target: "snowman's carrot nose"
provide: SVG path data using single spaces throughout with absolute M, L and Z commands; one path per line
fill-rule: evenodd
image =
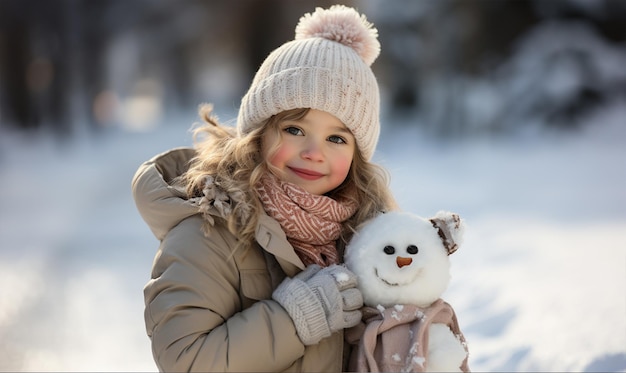
M 412 258 L 407 258 L 399 256 L 396 259 L 397 266 L 400 268 L 411 264 L 412 262 Z

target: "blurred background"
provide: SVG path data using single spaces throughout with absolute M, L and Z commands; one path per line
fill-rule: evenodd
M 626 0 L 348 0 L 341 2 L 362 11 L 378 30 L 383 51 L 372 67 L 379 80 L 382 102 L 382 132 L 375 160 L 390 169 L 394 191 L 402 208 L 426 216 L 444 208 L 460 213 L 470 225 L 464 245 L 453 258 L 453 279 L 446 298 L 455 308 L 471 349 L 470 365 L 474 371 L 626 371 L 626 15 Z M 192 145 L 189 130 L 197 119 L 198 104 L 211 102 L 221 120 L 233 123 L 240 102 L 257 68 L 270 51 L 292 38 L 300 15 L 336 2 L 301 0 L 0 0 L 0 284 L 0 371 L 155 371 L 149 343 L 143 326 L 143 291 L 158 244 L 136 211 L 130 192 L 130 181 L 140 163 L 171 147 Z
M 238 1 L 105 0 L 95 1 L 60 0 L 1 0 L 0 5 L 0 118 L 3 129 L 44 130 L 52 135 L 67 139 L 80 131 L 95 134 L 114 126 L 134 132 L 168 124 L 181 112 L 193 113 L 199 102 L 212 102 L 224 113 L 234 112 L 257 67 L 271 50 L 293 38 L 295 24 L 302 13 L 333 4 L 329 1 L 290 1 L 286 0 Z M 466 0 L 423 1 L 389 0 L 344 1 L 366 13 L 379 30 L 383 52 L 373 67 L 382 87 L 386 114 L 420 118 L 410 122 L 446 136 L 458 136 L 470 133 L 518 131 L 539 125 L 573 129 L 580 125 L 582 115 L 626 96 L 626 61 L 624 56 L 626 4 L 623 0 L 482 1 Z

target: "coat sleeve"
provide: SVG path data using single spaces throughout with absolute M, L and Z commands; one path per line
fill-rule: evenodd
M 198 217 L 191 217 L 183 221 L 169 232 L 162 243 L 153 265 L 152 278 L 144 288 L 146 328 L 151 339 L 154 358 L 160 371 L 283 371 L 303 355 L 305 348 L 297 336 L 294 325 L 286 311 L 274 300 L 261 300 L 243 311 L 239 291 L 240 278 L 236 263 L 232 260 L 229 245 L 229 238 L 215 230 L 209 237 L 204 236 L 201 229 L 202 220 Z

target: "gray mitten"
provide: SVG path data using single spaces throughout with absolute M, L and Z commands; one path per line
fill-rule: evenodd
M 294 323 L 299 337 L 305 345 L 317 344 L 320 340 L 331 335 L 335 331 L 354 326 L 360 322 L 362 316 L 360 309 L 363 305 L 362 293 L 356 288 L 357 282 L 356 276 L 343 266 L 335 265 L 323 268 L 317 265 L 311 265 L 293 278 L 287 278 L 277 287 L 272 296 L 288 312 Z

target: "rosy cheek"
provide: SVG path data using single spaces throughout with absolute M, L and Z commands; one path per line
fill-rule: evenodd
M 272 165 L 276 167 L 280 167 L 284 165 L 289 158 L 289 156 L 291 152 L 288 146 L 287 146 L 283 144 L 283 145 L 278 148 L 269 161 Z
M 332 162 L 332 165 L 333 169 L 338 176 L 341 175 L 342 177 L 342 182 L 347 177 L 352 161 L 353 160 L 349 157 L 344 157 L 336 159 Z

